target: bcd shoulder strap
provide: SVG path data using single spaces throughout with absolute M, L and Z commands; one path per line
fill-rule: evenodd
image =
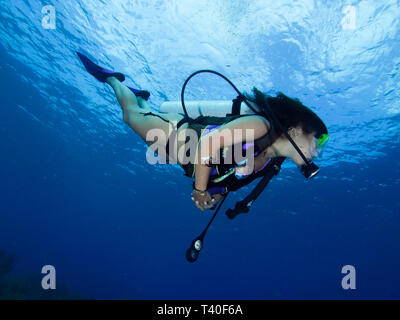
M 241 95 L 240 95 L 236 97 L 238 98 L 233 99 L 232 102 L 232 113 L 226 115 L 226 116 L 239 115 L 240 115 L 241 104 L 244 100 L 244 97 Z

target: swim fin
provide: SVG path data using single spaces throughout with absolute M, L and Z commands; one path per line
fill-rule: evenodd
M 142 98 L 147 101 L 149 99 L 150 95 L 150 93 L 148 91 L 144 90 L 140 90 L 129 87 L 128 87 L 135 95 Z
M 112 71 L 101 67 L 92 62 L 88 57 L 79 52 L 76 52 L 79 58 L 83 64 L 86 70 L 92 75 L 100 82 L 106 82 L 107 77 L 113 76 L 117 78 L 121 82 L 125 81 L 125 76 L 121 73 Z M 148 100 L 150 96 L 149 92 L 145 90 L 140 90 L 128 87 L 135 95 L 144 98 L 142 99 Z
M 116 77 L 119 81 L 123 82 L 125 80 L 125 76 L 121 73 L 108 70 L 99 66 L 92 62 L 89 58 L 82 54 L 78 52 L 76 52 L 79 58 L 83 64 L 86 70 L 92 75 L 99 81 L 102 82 L 106 82 L 107 78 L 112 76 Z

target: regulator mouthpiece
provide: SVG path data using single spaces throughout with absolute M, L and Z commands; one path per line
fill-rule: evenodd
M 306 179 L 310 179 L 314 177 L 318 174 L 320 170 L 319 167 L 312 162 L 310 162 L 306 164 L 302 166 L 301 165 L 301 170 Z

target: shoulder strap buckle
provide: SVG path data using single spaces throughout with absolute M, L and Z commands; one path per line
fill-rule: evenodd
M 239 115 L 240 115 L 241 104 L 245 99 L 243 95 L 239 95 L 234 99 L 232 101 L 232 112 L 230 114 L 226 114 L 226 116 Z

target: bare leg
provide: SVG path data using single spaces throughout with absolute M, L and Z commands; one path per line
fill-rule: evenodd
M 123 118 L 125 122 L 128 122 L 129 116 L 131 112 L 136 112 L 140 110 L 140 106 L 139 105 L 138 100 L 134 94 L 124 85 L 120 81 L 114 77 L 107 78 L 107 82 L 113 89 L 119 103 L 123 111 Z
M 171 113 L 167 114 L 163 114 L 156 111 L 152 111 L 147 101 L 139 97 L 137 97 L 123 84 L 116 77 L 107 77 L 107 82 L 113 89 L 120 105 L 123 111 L 123 119 L 147 144 L 159 149 L 157 151 L 160 155 L 166 157 L 165 149 L 168 139 L 173 127 L 171 122 L 177 122 L 183 118 L 182 115 Z M 151 129 L 159 129 L 164 132 L 164 136 L 157 140 L 156 144 L 152 141 L 146 141 L 146 136 Z M 163 147 L 165 151 L 161 151 Z

